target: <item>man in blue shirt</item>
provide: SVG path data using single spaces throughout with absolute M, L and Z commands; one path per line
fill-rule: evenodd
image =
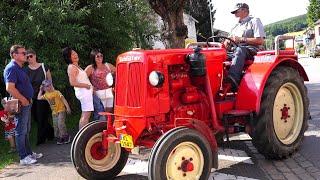
M 15 115 L 16 121 L 17 122 L 16 127 L 15 133 L 16 139 L 16 145 L 20 158 L 20 165 L 26 165 L 35 163 L 38 161 L 35 159 L 42 157 L 42 154 L 37 154 L 32 152 L 31 147 L 29 141 L 29 136 L 31 125 L 31 99 L 33 96 L 33 89 L 28 77 L 26 73 L 23 68 L 23 65 L 26 61 L 26 51 L 24 46 L 18 45 L 13 45 L 10 49 L 10 55 L 12 59 L 10 63 L 6 66 L 3 74 L 7 92 L 14 98 L 19 100 L 21 104 L 21 108 L 19 113 Z

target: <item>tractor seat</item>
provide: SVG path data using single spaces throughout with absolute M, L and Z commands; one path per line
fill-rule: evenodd
M 224 67 L 230 67 L 232 63 L 232 61 L 224 61 L 223 63 Z M 254 60 L 246 60 L 244 66 L 248 66 L 252 64 L 253 64 Z

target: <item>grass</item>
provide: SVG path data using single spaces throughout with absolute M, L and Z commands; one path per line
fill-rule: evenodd
M 4 133 L 0 134 L 0 170 L 7 166 L 8 165 L 12 164 L 13 162 L 17 162 L 19 159 L 18 154 L 16 153 L 9 154 L 8 151 L 10 150 L 9 141 L 8 143 L 5 139 L 4 141 Z M 78 123 L 80 118 L 80 114 L 78 113 L 74 113 L 76 114 L 67 115 L 66 124 L 68 130 L 71 131 L 78 128 Z M 37 123 L 33 121 L 32 122 L 30 137 L 30 142 L 32 147 L 35 148 L 36 144 L 37 134 L 36 135 L 37 127 Z

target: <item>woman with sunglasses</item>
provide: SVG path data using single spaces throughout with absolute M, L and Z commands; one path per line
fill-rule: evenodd
M 48 80 L 52 80 L 51 74 L 49 69 L 42 63 L 39 63 L 38 60 L 37 56 L 34 50 L 30 49 L 26 53 L 28 65 L 26 68 L 26 71 L 28 75 L 34 90 L 33 100 L 31 112 L 33 119 L 38 123 L 37 136 L 37 145 L 45 143 L 46 139 L 49 140 L 53 140 L 54 136 L 54 134 L 53 127 L 49 124 L 50 107 L 47 101 L 43 100 L 38 100 L 37 97 L 38 92 L 39 92 L 42 81 L 46 79 Z
M 113 95 L 112 88 L 108 86 L 106 82 L 106 78 L 107 74 L 111 72 L 111 73 L 115 72 L 115 68 L 112 64 L 108 63 L 105 63 L 104 60 L 103 55 L 101 51 L 97 49 L 93 49 L 90 54 L 91 65 L 87 66 L 85 70 L 93 86 L 94 92 L 100 99 L 102 103 L 105 110 L 105 111 L 109 112 L 113 112 Z

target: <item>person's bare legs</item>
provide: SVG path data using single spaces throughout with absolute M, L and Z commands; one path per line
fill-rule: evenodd
M 7 138 L 10 144 L 11 149 L 15 149 L 15 141 L 14 136 L 8 136 Z
M 79 130 L 84 126 L 89 123 L 89 120 L 91 115 L 91 111 L 83 111 L 81 115 L 81 117 L 79 121 Z
M 105 110 L 107 112 L 113 113 L 113 107 L 106 107 Z

